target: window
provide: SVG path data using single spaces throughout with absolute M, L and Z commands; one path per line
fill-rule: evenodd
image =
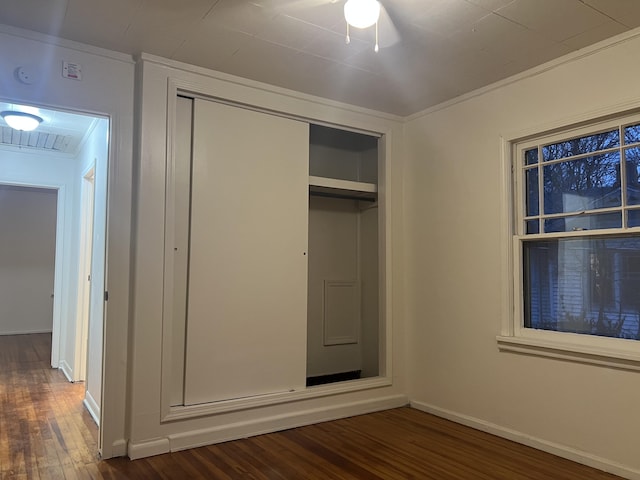
M 503 342 L 532 339 L 565 344 L 628 349 L 638 354 L 640 335 L 640 114 L 551 134 L 513 144 L 514 246 L 514 322 L 510 338 L 498 337 Z

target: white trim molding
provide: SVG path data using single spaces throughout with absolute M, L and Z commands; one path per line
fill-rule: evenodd
M 635 39 L 640 34 L 640 30 L 636 29 L 632 29 L 594 44 L 569 53 L 506 78 L 451 99 L 402 118 L 407 123 L 430 114 L 453 106 L 468 100 L 494 91 L 526 79 L 534 77 L 543 74 L 548 71 L 593 55 L 605 50 Z
M 100 408 L 95 400 L 88 390 L 85 393 L 85 397 L 83 403 L 87 409 L 89 413 L 95 422 L 99 427 L 100 423 Z
M 302 426 L 385 410 L 408 405 L 408 398 L 404 395 L 398 394 L 385 397 L 368 400 L 345 403 L 337 406 L 323 407 L 288 414 L 278 415 L 225 425 L 173 434 L 167 436 L 137 443 L 129 442 L 128 455 L 133 460 L 149 456 L 172 452 L 269 433 Z
M 127 456 L 128 442 L 124 439 L 117 439 L 112 443 L 111 448 L 111 453 L 112 457 L 122 457 Z
M 163 438 L 148 440 L 137 443 L 130 441 L 128 447 L 128 455 L 131 460 L 134 460 L 167 453 L 171 452 L 170 441 L 168 437 Z
M 62 359 L 59 363 L 58 368 L 65 376 L 69 382 L 74 383 L 73 376 L 73 370 L 69 364 L 67 363 L 65 359 Z
M 357 106 L 277 86 L 214 70 L 169 59 L 148 53 L 142 52 L 137 56 L 137 60 L 158 65 L 191 74 L 195 74 L 242 88 L 248 87 L 257 93 L 261 91 L 278 94 L 282 100 L 302 101 L 309 104 L 313 104 L 323 110 L 329 108 L 351 113 L 361 114 L 384 121 L 403 122 L 405 117 L 397 115 Z M 282 111 L 282 108 L 276 108 L 276 111 Z
M 552 454 L 565 459 L 632 480 L 640 480 L 640 470 L 635 469 L 583 451 L 535 437 L 519 431 L 498 425 L 481 419 L 455 412 L 422 402 L 416 401 L 411 401 L 410 406 L 416 409 L 496 436 Z
M 622 350 L 618 348 L 605 348 L 593 345 L 582 345 L 574 343 L 562 342 L 555 339 L 550 340 L 521 336 L 497 336 L 496 338 L 500 351 L 540 356 L 562 360 L 635 371 L 640 371 L 640 351 Z M 619 342 L 634 343 L 633 347 L 638 350 L 634 340 L 615 340 Z M 553 332 L 557 334 L 563 335 L 563 333 Z M 608 339 L 597 339 L 606 341 Z
M 247 397 L 187 406 L 179 406 L 169 407 L 168 412 L 162 417 L 161 422 L 167 422 L 224 413 L 304 400 L 338 395 L 346 393 L 393 386 L 393 381 L 388 377 L 373 377 L 311 387 L 293 391 L 258 395 Z

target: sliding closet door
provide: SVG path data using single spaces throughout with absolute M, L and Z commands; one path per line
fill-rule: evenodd
M 302 122 L 204 100 L 195 100 L 191 193 L 191 216 L 185 368 L 185 404 L 189 405 L 299 389 L 305 386 L 306 344 L 308 124 Z

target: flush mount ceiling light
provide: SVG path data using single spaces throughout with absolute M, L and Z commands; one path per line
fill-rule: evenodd
M 29 113 L 16 111 L 2 111 L 0 115 L 10 127 L 16 130 L 29 131 L 35 130 L 43 120 L 41 117 Z
M 350 26 L 361 29 L 367 28 L 375 24 L 376 32 L 375 51 L 379 51 L 378 42 L 378 23 L 381 8 L 380 3 L 376 0 L 347 0 L 344 6 L 344 13 L 347 24 L 347 30 L 346 43 L 350 43 L 349 28 Z

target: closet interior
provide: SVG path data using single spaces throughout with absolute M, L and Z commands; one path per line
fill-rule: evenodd
M 309 219 L 307 322 L 307 386 L 377 376 L 379 372 L 379 354 L 378 203 L 378 137 L 323 126 L 311 124 L 309 132 Z

